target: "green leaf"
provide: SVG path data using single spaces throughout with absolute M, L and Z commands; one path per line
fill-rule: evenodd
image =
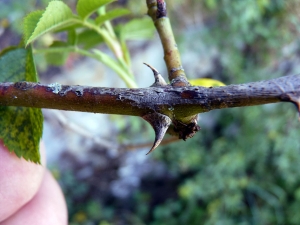
M 121 39 L 126 40 L 133 40 L 148 39 L 152 38 L 154 34 L 155 28 L 151 19 L 147 17 L 146 17 L 142 19 L 136 19 L 132 20 L 126 24 L 124 25 L 122 25 L 120 32 Z
M 0 53 L 0 82 L 10 82 L 27 81 L 36 82 L 37 80 L 37 76 L 35 67 L 32 56 L 31 47 L 28 47 L 28 49 L 21 48 L 15 47 L 11 47 L 4 50 Z
M 26 30 L 24 30 L 25 43 L 27 45 L 32 42 L 39 37 L 47 32 L 50 32 L 59 29 L 61 29 L 67 26 L 72 26 L 77 23 L 74 19 L 75 18 L 72 13 L 71 9 L 64 3 L 60 1 L 51 1 L 37 23 L 36 22 L 41 13 L 40 12 L 35 14 L 31 13 L 25 19 L 26 26 L 24 26 Z M 33 31 L 34 24 L 36 25 Z
M 125 16 L 123 15 L 127 15 L 131 12 L 129 10 L 122 8 L 118 8 L 120 9 L 115 9 L 106 13 L 107 14 L 101 15 L 100 16 L 96 18 L 95 23 L 96 21 L 96 24 L 100 26 L 101 25 L 106 21 L 114 19 L 118 17 Z
M 199 79 L 190 80 L 188 81 L 192 84 L 190 85 L 197 86 L 211 87 L 216 86 L 225 86 L 225 84 L 220 81 L 212 79 L 206 78 L 201 78 Z
M 96 31 L 92 30 L 85 30 L 78 34 L 78 38 L 77 43 L 79 46 L 83 46 L 84 49 L 90 49 L 99 44 L 103 43 L 104 41 L 103 37 L 99 35 Z
M 77 34 L 75 29 L 70 29 L 66 32 L 68 33 L 68 37 L 67 40 L 68 38 L 68 43 L 69 45 L 73 45 L 73 46 L 77 44 L 78 38 Z
M 40 163 L 39 143 L 42 135 L 43 116 L 42 115 L 41 109 L 20 107 L 6 107 L 0 106 L 0 138 L 11 152 L 15 152 L 17 156 L 36 163 Z M 10 48 L 3 51 L 0 55 L 0 82 L 8 82 L 29 81 L 36 82 L 37 80 L 36 72 L 31 50 L 31 48 L 26 49 L 22 48 Z
M 66 31 L 67 32 L 74 30 L 76 30 L 84 27 L 86 26 L 82 23 L 76 22 L 76 20 L 73 20 L 74 18 L 70 20 L 70 23 L 66 23 L 64 26 L 56 28 L 54 31 L 55 33 L 64 32 Z
M 87 18 L 100 7 L 110 3 L 116 0 L 78 0 L 78 2 L 76 8 L 77 11 L 79 16 L 85 20 Z
M 38 23 L 44 12 L 45 11 L 39 10 L 37 11 L 31 12 L 31 13 L 27 15 L 24 19 L 24 26 L 23 31 L 25 44 L 29 39 L 30 37 L 33 33 Z
M 68 57 L 69 53 L 69 52 L 64 50 L 64 47 L 68 47 L 69 46 L 67 43 L 60 41 L 54 41 L 49 47 L 49 52 L 46 52 L 45 57 L 48 63 L 51 65 L 59 66 L 64 65 Z M 61 51 L 53 52 L 52 53 L 51 48 L 61 48 Z

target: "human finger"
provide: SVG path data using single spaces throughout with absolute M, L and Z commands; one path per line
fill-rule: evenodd
M 8 151 L 8 150 L 0 139 L 0 204 L 1 208 L 0 213 L 0 222 L 4 220 L 13 214 L 17 211 L 28 202 L 30 201 L 37 192 L 39 188 L 43 178 L 44 172 L 44 167 L 17 157 L 14 153 Z M 45 164 L 45 152 L 44 147 L 41 143 L 40 151 L 41 151 L 42 164 Z
M 61 190 L 59 186 L 56 181 L 51 174 L 47 171 L 45 175 L 39 190 L 32 200 L 25 205 L 15 214 L 4 221 L 1 225 L 22 225 L 26 224 L 35 225 L 47 225 L 51 224 L 60 225 L 67 225 L 67 209 L 65 201 Z

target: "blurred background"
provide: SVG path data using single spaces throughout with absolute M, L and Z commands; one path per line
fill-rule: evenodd
M 283 103 L 251 107 L 217 110 L 199 115 L 199 122 L 201 129 L 194 138 L 162 146 L 149 155 L 145 155 L 150 148 L 154 139 L 154 133 L 149 125 L 140 118 L 121 116 L 51 110 L 43 110 L 45 119 L 43 139 L 47 150 L 48 166 L 60 184 L 67 200 L 69 212 L 69 225 L 113 225 L 132 224 L 136 225 L 217 224 L 223 225 L 278 224 L 300 224 L 300 144 L 299 140 L 300 126 L 295 108 L 292 104 Z M 298 74 L 300 70 L 300 3 L 296 0 L 167 0 L 168 12 L 182 57 L 183 65 L 189 79 L 205 77 L 219 80 L 227 84 L 235 84 L 268 79 L 289 75 Z M 111 87 L 125 87 L 124 82 L 111 70 L 97 61 L 71 53 L 63 66 L 48 65 L 42 54 L 35 55 L 40 82 Z M 45 9 L 49 0 L 0 0 L 0 49 L 20 43 L 22 31 L 22 18 L 28 13 L 37 9 Z M 141 63 L 146 62 L 160 71 L 163 75 L 167 74 L 163 59 L 162 47 L 155 30 L 150 38 L 128 42 L 128 47 L 131 54 L 132 69 L 139 87 L 149 87 L 154 81 L 152 72 Z M 132 13 L 123 19 L 114 20 L 113 24 L 121 25 L 131 18 L 145 18 L 147 10 L 145 1 L 137 0 L 120 0 L 109 6 L 129 9 Z M 46 34 L 40 40 L 46 42 L 54 41 L 52 34 Z M 75 11 L 76 0 L 63 0 Z

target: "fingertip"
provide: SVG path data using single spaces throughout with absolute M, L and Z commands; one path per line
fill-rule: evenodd
M 25 224 L 36 225 L 46 225 L 50 224 L 61 225 L 67 225 L 68 221 L 67 214 L 67 208 L 65 200 L 62 192 L 58 184 L 51 174 L 48 170 L 45 175 L 39 190 L 32 200 L 20 209 L 17 213 L 10 217 L 6 220 L 0 225 L 21 225 Z
M 1 207 L 0 214 L 0 222 L 4 220 L 14 213 L 30 200 L 35 195 L 38 190 L 42 180 L 44 172 L 44 167 L 40 165 L 19 158 L 13 153 L 8 151 L 8 150 L 0 139 L 0 160 L 1 164 L 0 169 L 0 205 L 6 207 Z M 44 147 L 45 146 L 41 145 L 40 150 L 41 154 L 41 158 L 42 164 L 45 164 L 45 152 Z

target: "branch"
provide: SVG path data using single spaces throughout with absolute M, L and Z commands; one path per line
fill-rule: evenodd
M 0 106 L 17 106 L 56 109 L 99 113 L 138 116 L 156 112 L 169 116 L 172 120 L 177 119 L 181 119 L 184 123 L 184 118 L 194 114 L 205 112 L 216 109 L 258 105 L 283 101 L 292 102 L 300 109 L 300 75 L 293 75 L 265 81 L 255 82 L 245 84 L 206 88 L 194 86 L 186 87 L 174 87 L 169 85 L 163 86 L 155 86 L 147 88 L 138 88 L 134 89 L 124 88 L 105 88 L 99 87 L 77 86 L 54 84 L 47 85 L 36 83 L 27 82 L 5 83 L 0 83 Z
M 254 82 L 245 84 L 206 88 L 197 86 L 179 87 L 168 85 L 161 81 L 158 73 L 154 70 L 157 82 L 148 88 L 138 88 L 134 89 L 124 88 L 110 88 L 79 86 L 61 85 L 57 83 L 46 85 L 37 83 L 25 82 L 11 83 L 13 82 L 0 83 L 0 106 L 17 106 L 43 108 L 77 111 L 112 114 L 139 116 L 149 122 L 153 128 L 156 136 L 153 146 L 149 152 L 155 149 L 161 142 L 166 132 L 178 136 L 179 139 L 186 139 L 192 137 L 200 129 L 196 119 L 190 120 L 194 115 L 216 109 L 237 107 L 257 105 L 280 102 L 291 102 L 296 105 L 298 112 L 300 112 L 300 75 L 296 75 L 283 77 L 266 81 Z

